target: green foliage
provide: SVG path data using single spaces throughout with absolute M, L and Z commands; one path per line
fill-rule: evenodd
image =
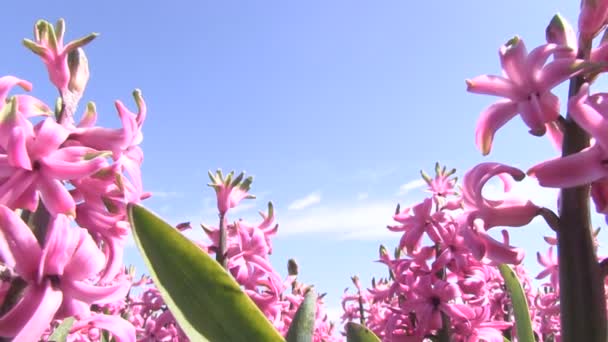
M 304 299 L 297 311 L 292 321 L 287 334 L 286 339 L 287 342 L 309 342 L 313 340 L 316 306 L 317 296 L 314 290 L 310 289 L 306 294 Z
M 359 324 L 352 322 L 346 323 L 346 330 L 347 342 L 381 342 L 381 340 L 371 331 L 365 327 Z
M 157 287 L 166 303 L 180 326 L 192 341 L 253 341 L 280 342 L 284 340 L 253 302 L 241 289 L 237 282 L 212 258 L 170 225 L 157 216 L 141 206 L 130 204 L 128 208 L 129 219 L 133 229 L 134 238 Z
M 517 329 L 517 337 L 519 342 L 535 342 L 534 334 L 532 328 L 528 305 L 522 286 L 513 270 L 508 265 L 502 264 L 498 266 L 498 267 L 505 282 L 505 284 L 510 295 L 513 307 Z

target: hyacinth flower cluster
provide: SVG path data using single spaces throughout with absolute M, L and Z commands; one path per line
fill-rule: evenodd
M 269 256 L 272 252 L 271 238 L 278 232 L 278 225 L 274 223 L 275 215 L 273 204 L 269 201 L 267 212 L 260 212 L 261 222 L 255 224 L 249 223 L 242 219 L 227 224 L 230 209 L 236 208 L 242 200 L 256 198 L 249 192 L 253 177 L 247 177 L 242 173 L 235 177 L 233 171 L 225 177 L 219 169 L 216 173 L 208 173 L 211 180 L 209 186 L 213 187 L 216 193 L 219 221 L 218 227 L 201 224 L 206 239 L 194 242 L 204 251 L 210 255 L 215 255 L 218 262 L 225 265 L 226 269 L 282 336 L 286 335 L 297 310 L 311 286 L 297 282 L 298 267 L 294 260 L 289 260 L 287 277 L 283 278 L 270 263 Z M 129 296 L 124 302 L 121 309 L 113 312 L 124 315 L 136 328 L 138 341 L 185 341 L 189 340 L 169 310 L 160 293 L 150 279 L 143 278 L 133 285 L 144 288 L 137 295 Z M 318 295 L 315 313 L 314 342 L 326 342 L 339 341 L 334 325 L 324 311 L 323 295 Z M 191 230 L 190 222 L 179 223 L 175 228 L 183 232 Z
M 518 178 L 522 172 L 499 164 L 491 163 L 480 165 L 465 175 L 462 190 L 458 186 L 454 171 L 436 165 L 436 174 L 433 178 L 422 172 L 431 195 L 421 202 L 402 210 L 398 207 L 393 217 L 397 224 L 387 229 L 403 234 L 393 256 L 384 246 L 380 246 L 379 261 L 388 267 L 388 276 L 373 280 L 370 288 L 364 289 L 355 281 L 356 293 L 346 293 L 343 297 L 343 321 L 360 321 L 385 341 L 418 341 L 446 336 L 452 341 L 500 341 L 514 329 L 510 300 L 505 290 L 503 277 L 495 266 L 499 263 L 513 263 L 529 301 L 533 302 L 539 297 L 521 264 L 524 254 L 522 250 L 509 245 L 509 234 L 503 229 L 501 242 L 486 234 L 488 229 L 498 226 L 521 226 L 530 221 L 540 209 L 532 203 L 509 194 L 513 179 L 509 177 L 501 177 L 506 191 L 504 200 L 488 200 L 481 194 L 484 185 L 494 176 L 509 174 Z M 543 321 L 547 313 L 531 306 L 532 317 L 538 322 Z M 540 340 L 557 337 L 557 334 L 541 334 L 541 325 L 535 324 Z M 509 221 L 504 221 L 507 212 L 513 212 Z
M 274 269 L 270 262 L 269 256 L 272 252 L 271 238 L 278 232 L 278 224 L 274 224 L 275 214 L 273 204 L 269 201 L 266 213 L 260 212 L 261 222 L 254 224 L 241 219 L 232 222 L 228 221 L 227 213 L 244 199 L 256 198 L 249 193 L 253 177 L 247 177 L 242 173 L 235 177 L 233 171 L 225 176 L 219 170 L 209 174 L 211 181 L 210 185 L 216 193 L 219 221 L 218 226 L 201 225 L 210 243 L 200 245 L 211 254 L 215 254 L 218 262 L 223 263 L 229 272 L 241 286 L 245 293 L 250 297 L 281 335 L 286 335 L 296 312 L 302 302 L 307 291 L 311 287 L 297 281 L 298 267 L 294 260 L 289 260 L 288 275 L 285 279 Z M 313 342 L 338 341 L 333 325 L 323 310 L 323 295 L 319 295 L 317 301 Z
M 595 83 L 608 69 L 608 47 L 606 29 L 608 22 L 608 0 L 582 0 L 577 33 L 565 19 L 558 15 L 553 18 L 546 29 L 546 43 L 528 52 L 521 38 L 515 37 L 498 50 L 504 75 L 482 75 L 467 81 L 467 88 L 470 92 L 504 97 L 483 111 L 477 124 L 476 143 L 484 155 L 490 152 L 496 132 L 509 121 L 519 115 L 535 137 L 547 134 L 561 155 L 529 167 L 526 174 L 537 179 L 540 186 L 560 189 L 558 214 L 544 209 L 541 213 L 556 232 L 556 237 L 550 241 L 556 245 L 557 258 L 553 258 L 551 253 L 545 257 L 539 258 L 552 275 L 549 286 L 560 294 L 548 306 L 560 311 L 560 336 L 563 341 L 605 341 L 608 336 L 606 325 L 605 261 L 599 259 L 597 253 L 596 233 L 590 224 L 591 198 L 597 213 L 607 215 L 608 181 L 606 167 L 608 109 L 605 104 L 606 93 L 597 92 Z M 551 91 L 554 87 L 569 80 L 568 96 L 564 104 L 566 113 L 562 114 L 559 98 Z M 516 220 L 519 213 L 505 211 L 503 216 L 511 216 Z
M 52 109 L 41 100 L 18 90 L 32 91 L 32 83 L 14 76 L 0 76 L 0 269 L 0 335 L 18 341 L 37 341 L 59 321 L 70 316 L 76 320 L 70 331 L 76 336 L 92 330 L 109 332 L 117 341 L 135 341 L 135 328 L 119 315 L 107 314 L 101 307 L 124 300 L 131 286 L 131 279 L 124 269 L 122 260 L 124 245 L 130 228 L 126 216 L 126 203 L 138 202 L 149 195 L 143 191 L 140 168 L 144 156 L 139 146 L 142 140 L 141 129 L 146 116 L 145 102 L 137 89 L 133 94 L 138 110 L 134 113 L 118 100 L 115 107 L 122 122 L 121 129 L 96 126 L 97 114 L 94 103 L 88 103 L 79 121 L 73 118 L 89 77 L 88 63 L 82 47 L 95 38 L 95 34 L 64 44 L 65 23 L 60 19 L 55 26 L 41 19 L 34 27 L 35 41 L 24 39 L 24 45 L 41 57 L 46 67 L 51 83 L 58 89 L 59 95 L 56 107 Z M 17 90 L 17 95 L 8 95 Z

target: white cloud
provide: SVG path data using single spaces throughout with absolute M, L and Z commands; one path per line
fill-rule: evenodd
M 427 183 L 422 179 L 417 179 L 408 182 L 400 186 L 398 194 L 399 195 L 401 196 L 406 194 L 412 190 L 422 187 Z
M 152 197 L 157 198 L 168 198 L 181 197 L 182 195 L 181 193 L 173 191 L 151 191 Z
M 296 215 L 292 214 L 278 218 L 280 236 L 284 236 L 296 234 L 315 233 L 322 233 L 334 238 L 347 239 L 376 239 L 389 236 L 394 236 L 394 234 L 387 230 L 386 226 L 393 223 L 392 216 L 394 214 L 396 203 L 392 201 L 377 201 L 363 204 L 348 206 L 329 206 L 312 208 L 304 213 Z
M 362 192 L 357 194 L 357 200 L 364 200 L 368 198 L 369 196 L 370 195 L 366 192 Z
M 311 206 L 320 203 L 321 199 L 321 196 L 319 192 L 314 192 L 302 198 L 298 199 L 294 201 L 288 206 L 288 210 L 300 210 Z

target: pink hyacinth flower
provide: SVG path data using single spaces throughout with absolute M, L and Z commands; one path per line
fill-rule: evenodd
M 559 116 L 559 99 L 550 91 L 556 86 L 582 71 L 586 65 L 583 61 L 567 58 L 559 58 L 545 65 L 549 57 L 556 53 L 568 52 L 572 49 L 564 45 L 546 44 L 538 47 L 528 53 L 522 39 L 515 37 L 500 48 L 499 53 L 503 70 L 505 76 L 483 75 L 466 81 L 468 92 L 499 96 L 508 98 L 495 103 L 482 112 L 476 128 L 476 144 L 485 156 L 490 152 L 495 132 L 519 113 L 532 135 L 539 136 L 544 135 L 547 129 L 547 125 L 555 121 Z
M 589 84 L 584 84 L 576 95 L 569 100 L 569 112 L 575 122 L 591 135 L 595 139 L 595 143 L 590 147 L 585 149 L 580 152 L 566 156 L 552 159 L 533 166 L 528 172 L 529 175 L 537 178 L 541 186 L 550 187 L 566 188 L 591 183 L 602 179 L 608 176 L 608 169 L 604 166 L 608 158 L 608 139 L 605 133 L 608 129 L 608 94 L 602 93 L 589 96 Z
M 0 204 L 6 205 L 12 208 L 24 208 L 34 211 L 38 204 L 39 196 L 52 215 L 60 214 L 75 215 L 75 202 L 61 181 L 77 179 L 91 175 L 100 170 L 106 163 L 102 153 L 87 147 L 74 146 L 62 147 L 70 132 L 50 118 L 39 123 L 34 127 L 17 112 L 17 100 L 14 96 L 0 115 L 0 134 L 8 138 L 5 144 L 0 140 L 0 147 L 4 149 L 5 155 L 0 150 Z
M 517 227 L 527 225 L 537 214 L 540 208 L 530 201 L 526 199 L 510 193 L 509 192 L 513 184 L 513 179 L 520 181 L 525 177 L 525 173 L 517 168 L 498 163 L 481 163 L 465 174 L 463 182 L 463 201 L 465 210 L 470 216 L 470 221 L 475 218 L 479 218 L 484 221 L 486 229 L 497 226 L 502 226 Z M 499 176 L 503 183 L 504 197 L 499 200 L 494 200 L 486 199 L 482 193 L 483 188 L 488 181 L 495 176 Z
M 47 69 L 51 82 L 59 89 L 62 94 L 67 91 L 70 80 L 70 69 L 68 63 L 68 57 L 69 53 L 87 44 L 98 35 L 94 33 L 79 39 L 70 42 L 64 45 L 63 41 L 65 30 L 65 23 L 63 19 L 60 19 L 55 26 L 44 20 L 39 20 L 34 27 L 34 34 L 35 42 L 24 38 L 23 44 L 33 52 L 41 57 Z
M 60 214 L 51 219 L 44 246 L 41 248 L 32 232 L 16 213 L 4 206 L 0 206 L 0 258 L 4 264 L 12 268 L 26 283 L 23 297 L 5 314 L 0 319 L 0 335 L 13 337 L 18 341 L 37 341 L 53 319 L 60 319 L 75 315 L 88 315 L 90 304 L 107 303 L 123 299 L 131 285 L 127 282 L 120 282 L 106 286 L 97 286 L 90 283 L 90 279 L 95 277 L 103 267 L 105 262 L 103 255 L 85 229 L 71 227 L 66 216 Z
M 234 172 L 229 173 L 225 178 L 220 170 L 217 170 L 215 174 L 208 172 L 211 183 L 207 184 L 215 189 L 216 192 L 218 209 L 221 216 L 225 215 L 228 210 L 237 206 L 240 201 L 244 199 L 252 199 L 256 197 L 248 193 L 253 179 L 251 176 L 245 179 L 244 178 L 244 173 L 240 174 L 233 180 Z

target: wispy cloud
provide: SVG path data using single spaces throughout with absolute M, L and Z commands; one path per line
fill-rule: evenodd
M 413 190 L 424 186 L 427 183 L 422 179 L 417 179 L 408 182 L 400 186 L 399 190 L 398 195 L 404 195 Z
M 321 196 L 319 192 L 314 192 L 302 198 L 298 199 L 294 201 L 288 206 L 288 210 L 301 210 L 303 209 L 314 205 L 320 203 L 321 199 Z
M 166 198 L 181 197 L 182 195 L 181 193 L 173 191 L 151 191 L 153 197 L 156 198 Z
M 362 192 L 357 194 L 357 200 L 364 200 L 368 198 L 369 196 L 370 195 L 366 192 Z
M 362 203 L 350 206 L 328 206 L 312 208 L 302 213 L 294 214 L 289 214 L 278 219 L 280 226 L 279 235 L 286 236 L 297 234 L 316 233 L 322 233 L 328 237 L 340 239 L 363 239 L 367 240 L 390 236 L 394 236 L 394 234 L 387 230 L 386 226 L 392 223 L 392 216 L 394 212 L 396 204 L 392 201 L 377 201 Z

